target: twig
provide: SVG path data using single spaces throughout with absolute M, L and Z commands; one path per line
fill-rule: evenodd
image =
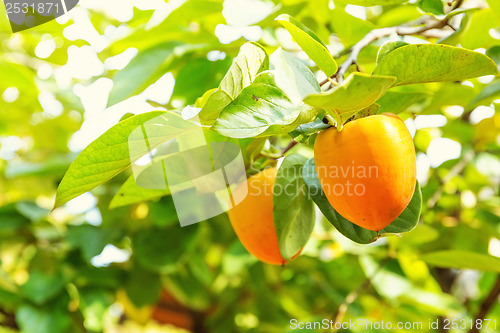
M 9 328 L 11 328 L 15 330 L 18 330 L 19 328 L 15 319 L 15 315 L 14 314 L 7 311 L 2 308 L 0 308 L 0 313 L 3 317 L 4 316 L 2 323 L 3 326 Z
M 488 313 L 495 304 L 497 304 L 497 300 L 500 295 L 500 274 L 499 274 L 495 283 L 493 287 L 490 292 L 481 304 L 479 311 L 475 317 L 473 322 L 474 326 L 470 329 L 469 333 L 477 333 L 481 330 L 475 326 L 476 321 L 483 321 L 486 317 Z
M 444 185 L 448 182 L 454 177 L 461 173 L 472 159 L 475 155 L 472 150 L 467 152 L 459 162 L 451 168 L 446 176 L 442 178 L 440 187 L 436 191 L 432 197 L 428 200 L 427 205 L 429 209 L 433 208 L 441 196 L 442 194 Z
M 357 63 L 357 59 L 360 52 L 366 47 L 375 41 L 382 38 L 387 37 L 393 34 L 396 34 L 400 36 L 415 35 L 422 34 L 430 30 L 442 28 L 449 25 L 450 18 L 446 17 L 445 19 L 427 24 L 423 27 L 419 26 L 399 26 L 376 29 L 371 31 L 350 49 L 350 53 L 347 59 L 341 65 L 336 73 L 331 77 L 336 79 L 338 83 L 342 82 L 345 74 L 350 66 Z M 454 10 L 461 6 L 463 0 L 458 0 L 450 11 Z M 322 81 L 321 85 L 329 81 Z
M 298 142 L 294 140 L 292 140 L 286 148 L 285 147 L 281 153 L 282 158 L 285 154 L 286 153 L 290 150 L 296 145 L 298 144 Z
M 284 157 L 284 155 L 296 145 L 299 143 L 293 139 L 288 145 L 288 146 L 284 148 L 281 152 L 277 153 L 273 153 L 262 151 L 259 153 L 259 157 L 260 156 L 271 159 L 276 160 L 282 157 Z
M 423 27 L 407 27 L 401 26 L 377 29 L 371 31 L 362 39 L 352 47 L 350 54 L 346 61 L 340 66 L 338 71 L 335 76 L 338 82 L 342 82 L 345 74 L 349 67 L 357 62 L 357 57 L 362 50 L 376 40 L 395 34 L 400 36 L 421 34 L 429 30 L 442 28 L 447 25 L 447 19 L 446 22 L 440 21 L 429 24 Z

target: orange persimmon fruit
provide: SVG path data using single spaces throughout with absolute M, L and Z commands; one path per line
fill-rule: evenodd
M 252 176 L 246 182 L 248 192 L 244 199 L 237 205 L 228 211 L 228 215 L 233 228 L 236 234 L 245 248 L 253 255 L 261 261 L 269 264 L 282 265 L 288 262 L 280 254 L 277 235 L 275 230 L 273 214 L 273 190 L 277 174 L 277 168 L 267 168 Z M 238 185 L 234 193 L 236 197 L 240 196 L 246 189 L 245 183 Z M 301 251 L 291 258 L 294 259 Z
M 403 121 L 396 114 L 384 114 L 374 115 L 362 118 L 346 123 L 340 132 L 333 128 L 329 128 L 318 135 L 314 145 L 314 153 L 316 169 L 321 185 L 329 202 L 336 211 L 345 218 L 361 227 L 378 232 L 395 220 L 408 205 L 413 195 L 416 184 L 416 161 L 415 150 L 412 138 Z

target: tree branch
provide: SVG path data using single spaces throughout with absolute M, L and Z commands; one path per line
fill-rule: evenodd
M 500 295 L 500 274 L 499 274 L 495 283 L 493 287 L 487 297 L 483 301 L 477 314 L 474 319 L 474 327 L 468 333 L 477 333 L 481 330 L 477 328 L 475 324 L 477 320 L 483 321 L 486 317 L 488 313 L 495 304 L 497 304 L 497 300 Z
M 350 66 L 357 63 L 357 59 L 360 52 L 366 47 L 377 40 L 395 34 L 400 36 L 415 35 L 420 35 L 425 33 L 430 30 L 436 29 L 440 29 L 449 25 L 450 17 L 446 16 L 443 20 L 432 22 L 422 26 L 404 26 L 404 25 L 392 27 L 376 29 L 371 31 L 350 49 L 346 52 L 350 52 L 348 58 L 341 64 L 336 73 L 330 78 L 336 79 L 338 83 L 342 82 L 345 74 Z M 451 9 L 450 12 L 460 7 L 464 0 L 458 0 Z M 327 78 L 319 84 L 322 85 L 326 84 L 330 79 Z M 425 24 L 425 21 L 421 22 Z M 345 51 L 341 52 L 345 54 Z
M 432 23 L 422 27 L 411 27 L 399 26 L 372 30 L 362 39 L 352 47 L 350 55 L 344 63 L 340 67 L 334 77 L 336 78 L 339 83 L 343 81 L 343 77 L 350 66 L 357 63 L 357 59 L 360 52 L 366 47 L 375 41 L 382 38 L 387 37 L 393 34 L 396 34 L 400 36 L 413 35 L 421 34 L 429 30 L 442 28 L 448 24 L 447 20 L 445 21 L 440 21 Z
M 298 142 L 294 140 L 292 140 L 287 147 L 285 147 L 281 153 L 281 157 L 283 157 L 285 154 L 286 153 L 290 150 L 296 145 L 298 144 Z

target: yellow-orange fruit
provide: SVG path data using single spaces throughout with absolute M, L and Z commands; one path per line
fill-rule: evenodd
M 379 231 L 394 221 L 410 202 L 416 185 L 416 163 L 415 150 L 411 136 L 404 123 L 400 118 L 392 114 L 380 114 L 366 117 L 346 123 L 341 133 L 334 128 L 327 129 L 318 135 L 314 147 L 314 153 L 316 169 L 322 187 L 330 203 L 340 215 L 360 226 L 370 230 Z
M 244 200 L 228 212 L 231 223 L 235 232 L 245 248 L 253 255 L 263 262 L 270 264 L 281 265 L 287 263 L 280 254 L 277 235 L 275 229 L 273 215 L 273 190 L 277 172 L 277 168 L 268 168 L 251 177 L 247 180 L 248 192 Z M 241 184 L 237 188 L 234 194 L 236 198 L 245 193 L 245 184 Z

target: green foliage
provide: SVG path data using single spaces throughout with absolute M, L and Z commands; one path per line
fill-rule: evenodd
M 110 129 L 79 154 L 66 173 L 58 188 L 55 208 L 74 198 L 101 184 L 115 176 L 127 168 L 142 155 L 130 156 L 128 142 L 133 130 L 142 125 L 145 130 L 148 134 L 155 134 L 156 124 L 146 124 L 147 121 L 162 115 L 164 120 L 171 131 L 165 136 L 157 136 L 149 137 L 150 148 L 152 149 L 163 143 L 172 139 L 179 134 L 193 129 L 196 127 L 186 128 L 181 121 L 181 117 L 173 113 L 164 114 L 162 111 L 156 111 L 128 118 Z
M 331 55 L 326 46 L 319 38 L 316 34 L 289 15 L 283 14 L 275 19 L 284 26 L 303 50 L 327 76 L 333 75 L 336 71 L 338 67 L 336 62 Z
M 391 52 L 398 48 L 409 44 L 405 42 L 401 41 L 389 41 L 385 43 L 379 48 L 379 50 L 377 56 L 377 61 L 376 59 L 377 64 L 381 62 L 384 57 Z
M 422 256 L 422 260 L 430 264 L 441 267 L 446 267 L 460 269 L 474 269 L 486 271 L 500 272 L 500 259 L 496 257 L 479 253 L 456 250 L 450 250 L 446 251 L 440 251 L 428 253 Z
M 405 2 L 407 1 L 401 0 L 340 0 L 339 3 L 342 4 L 348 5 L 348 4 L 352 5 L 367 6 L 385 5 L 400 4 Z
M 41 308 L 30 305 L 22 305 L 18 310 L 17 316 L 16 318 L 19 325 L 23 332 L 50 333 L 64 333 L 69 327 L 71 323 L 71 319 L 64 310 L 59 307 L 56 308 L 52 307 L 45 307 Z
M 172 332 L 175 328 L 155 322 L 162 313 L 174 324 L 180 321 L 205 332 L 290 332 L 290 318 L 308 321 L 329 318 L 340 309 L 343 321 L 426 322 L 442 318 L 472 320 L 484 307 L 499 274 L 498 243 L 500 236 L 498 207 L 499 131 L 500 6 L 496 0 L 454 2 L 451 6 L 440 0 L 387 0 L 249 1 L 251 7 L 233 11 L 229 0 L 188 0 L 158 4 L 158 8 L 122 3 L 130 18 L 92 4 L 81 4 L 67 20 L 52 21 L 13 35 L 6 20 L 0 22 L 0 193 L 0 332 L 45 333 Z M 130 156 L 129 136 L 142 125 L 151 150 L 199 128 L 198 117 L 207 139 L 238 144 L 249 176 L 269 166 L 280 165 L 273 195 L 275 231 L 282 256 L 289 261 L 299 250 L 302 254 L 282 267 L 263 264 L 247 252 L 230 227 L 227 213 L 181 228 L 170 188 L 138 187 L 131 169 L 142 155 Z M 419 181 L 412 200 L 403 213 L 380 234 L 358 227 L 337 213 L 324 195 L 314 168 L 313 146 L 318 132 L 364 116 L 385 112 L 398 114 L 414 132 Z M 449 24 L 409 36 L 396 36 L 374 29 L 401 26 L 418 29 L 440 22 Z M 343 67 L 352 47 L 369 33 L 374 39 Z M 436 148 L 437 143 L 452 140 L 461 147 L 457 158 L 446 157 L 452 144 Z M 493 303 L 485 318 L 500 320 L 500 307 Z M 91 137 L 98 137 L 82 150 Z M 482 332 L 497 332 L 490 327 Z
M 180 43 L 168 41 L 168 42 L 158 44 L 139 53 L 123 70 L 116 72 L 113 78 L 113 88 L 110 94 L 108 102 L 109 105 L 113 105 L 141 91 L 141 88 L 144 89 L 147 82 L 154 73 L 159 70 L 164 62 L 171 60 L 174 55 L 175 48 L 180 46 Z
M 352 73 L 347 79 L 328 92 L 309 95 L 304 101 L 308 104 L 317 108 L 324 108 L 330 115 L 336 119 L 338 124 L 342 124 L 353 115 L 360 110 L 369 106 L 381 97 L 391 86 L 395 82 L 395 78 L 391 76 L 369 75 L 358 73 Z
M 187 258 L 188 251 L 196 240 L 198 230 L 197 226 L 191 226 L 180 229 L 176 225 L 165 228 L 154 228 L 141 231 L 135 236 L 133 245 L 136 253 L 138 262 L 145 267 L 156 272 L 169 272 L 175 269 L 180 259 L 184 256 Z
M 494 99 L 500 95 L 500 81 L 495 81 L 483 88 L 479 94 L 474 97 L 469 103 L 466 107 L 469 110 L 479 105 L 484 104 L 489 105 Z
M 199 114 L 200 119 L 203 123 L 212 124 L 217 120 L 219 115 L 223 109 L 239 96 L 243 89 L 251 84 L 259 73 L 268 68 L 269 64 L 268 56 L 265 50 L 258 43 L 246 43 L 241 47 L 238 55 L 235 59 L 233 64 L 228 71 L 226 75 L 222 80 L 217 90 L 213 91 L 208 98 Z
M 276 80 L 272 72 L 264 72 L 257 76 L 253 83 L 241 91 L 238 97 L 223 110 L 213 126 L 214 130 L 223 135 L 236 138 L 246 138 L 261 135 L 269 135 L 286 133 L 294 129 L 299 124 L 312 119 L 310 109 L 294 104 L 281 89 L 277 87 Z M 299 123 L 296 122 L 300 116 Z
M 145 188 L 138 186 L 133 175 L 131 175 L 121 186 L 111 201 L 109 207 L 111 209 L 129 205 L 146 201 L 162 197 L 169 194 L 169 190 L 167 189 L 164 190 L 160 189 L 151 189 Z
M 385 112 L 397 114 L 407 110 L 411 106 L 428 98 L 431 94 L 424 92 L 419 92 L 389 91 L 376 102 L 380 105 L 379 113 L 383 113 Z
M 384 57 L 382 61 L 377 64 L 374 74 L 381 75 L 391 75 L 397 78 L 395 85 L 401 85 L 430 82 L 457 81 L 485 75 L 495 75 L 499 73 L 495 67 L 493 61 L 484 55 L 479 53 L 445 45 L 417 44 L 404 46 L 396 49 Z M 405 67 L 400 65 L 405 63 Z
M 277 236 L 281 254 L 284 259 L 288 261 L 304 247 L 308 240 L 314 227 L 314 211 L 313 206 L 307 195 L 306 186 L 302 174 L 302 170 L 307 159 L 299 154 L 292 154 L 286 156 L 278 172 L 274 188 L 273 199 L 273 214 Z
M 37 304 L 42 304 L 49 300 L 56 295 L 63 289 L 65 282 L 61 276 L 56 273 L 48 274 L 44 272 L 36 271 L 32 271 L 28 280 L 21 288 L 21 290 L 25 296 Z
M 422 0 L 418 1 L 418 7 L 424 11 L 425 12 L 435 15 L 445 15 L 444 11 L 443 2 L 440 0 Z
M 128 296 L 133 303 L 139 308 L 144 306 L 151 305 L 155 304 L 158 300 L 162 289 L 162 285 L 160 275 L 152 273 L 140 268 L 140 265 L 137 270 L 133 271 L 128 281 L 126 282 L 125 287 Z M 144 288 L 144 286 L 148 286 L 148 288 Z

